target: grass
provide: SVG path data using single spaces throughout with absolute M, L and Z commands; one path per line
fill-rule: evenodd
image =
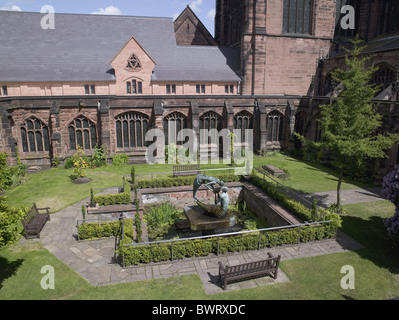
M 163 300 L 167 299 L 180 300 L 293 300 L 374 299 L 379 300 L 399 297 L 399 255 L 397 250 L 391 249 L 382 220 L 392 216 L 394 212 L 393 206 L 388 200 L 344 206 L 350 213 L 343 217 L 343 231 L 366 247 L 355 252 L 347 252 L 281 262 L 281 267 L 291 281 L 276 285 L 223 293 L 210 296 L 205 294 L 200 278 L 196 275 L 121 284 L 97 288 L 92 286 L 38 243 L 26 244 L 16 244 L 9 247 L 0 249 L 0 300 L 34 299 L 39 300 L 91 300 Z M 6 193 L 12 204 L 23 204 L 27 206 L 36 201 L 41 206 L 49 205 L 54 212 L 89 196 L 90 187 L 97 188 L 117 186 L 121 184 L 121 176 L 130 173 L 131 166 L 108 166 L 104 168 L 89 170 L 88 175 L 94 180 L 88 185 L 75 185 L 69 180 L 72 170 L 56 169 L 31 175 L 27 183 Z M 271 164 L 286 170 L 290 176 L 290 180 L 283 182 L 291 187 L 305 192 L 334 190 L 336 186 L 336 177 L 334 173 L 320 166 L 299 161 L 280 155 L 264 158 L 255 158 L 255 166 Z M 343 290 L 340 286 L 341 268 L 346 265 L 351 265 L 355 268 L 356 285 L 355 290 Z M 42 290 L 39 283 L 44 275 L 39 272 L 44 265 L 50 265 L 55 268 L 56 290 Z M 136 172 L 141 173 L 171 171 L 171 166 L 154 166 L 136 165 Z M 347 180 L 343 188 L 357 188 L 362 186 Z
M 83 185 L 73 184 L 70 178 L 72 174 L 72 169 L 67 170 L 62 168 L 55 169 L 30 175 L 28 181 L 22 185 L 6 192 L 11 205 L 16 206 L 21 205 L 30 207 L 35 201 L 39 207 L 50 207 L 52 214 L 65 208 L 90 196 L 90 189 L 117 187 L 123 184 L 122 175 L 130 175 L 131 166 L 119 166 L 109 165 L 105 167 L 87 170 L 88 176 L 93 181 Z M 320 165 L 299 161 L 281 154 L 267 157 L 260 157 L 256 156 L 254 159 L 254 167 L 270 164 L 278 167 L 288 172 L 290 179 L 286 181 L 280 181 L 285 185 L 298 191 L 307 193 L 336 190 L 338 179 L 333 171 Z M 136 173 L 146 175 L 138 177 L 147 179 L 151 178 L 151 174 L 173 171 L 173 165 L 166 164 L 144 165 L 135 165 Z M 352 189 L 368 186 L 346 179 L 342 185 L 342 189 Z M 221 163 L 216 165 L 201 165 L 201 169 L 215 169 L 229 167 Z M 207 174 L 212 176 L 212 171 L 208 171 Z M 230 173 L 234 174 L 234 168 L 232 168 Z
M 255 157 L 254 162 L 254 167 L 259 167 L 266 164 L 272 165 L 281 169 L 287 172 L 289 176 L 288 180 L 284 181 L 277 179 L 276 180 L 289 187 L 299 192 L 308 193 L 331 191 L 336 190 L 338 182 L 338 176 L 335 171 L 324 166 L 316 163 L 307 162 L 303 161 L 299 161 L 293 158 L 285 156 L 282 154 L 277 153 L 277 154 L 265 158 Z M 370 187 L 370 185 L 361 182 L 346 178 L 343 182 L 341 188 L 344 190 Z
M 229 292 L 209 296 L 205 294 L 202 284 L 198 276 L 194 275 L 121 284 L 97 288 L 93 287 L 67 266 L 55 257 L 38 243 L 24 245 L 18 244 L 0 250 L 0 300 L 15 299 L 24 299 L 47 300 L 51 299 L 94 300 L 169 300 L 319 300 L 339 300 L 343 299 L 380 300 L 399 297 L 399 256 L 397 251 L 392 250 L 387 241 L 382 220 L 393 215 L 393 206 L 387 201 L 344 206 L 351 214 L 343 217 L 343 230 L 366 247 L 355 252 L 347 252 L 281 262 L 281 267 L 291 282 L 269 286 Z M 42 290 L 40 286 L 42 275 L 40 271 L 43 265 L 52 265 L 55 269 L 55 290 Z M 340 285 L 342 276 L 341 268 L 346 265 L 352 265 L 355 270 L 355 290 L 343 290 Z

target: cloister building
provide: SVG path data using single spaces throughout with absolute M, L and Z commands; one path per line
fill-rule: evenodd
M 254 153 L 263 154 L 268 151 L 293 147 L 293 135 L 296 131 L 315 141 L 321 138 L 319 105 L 328 103 L 337 86 L 331 78 L 331 72 L 336 68 L 344 68 L 343 49 L 357 33 L 367 43 L 366 53 L 374 54 L 373 62 L 380 67 L 372 80 L 381 86 L 381 91 L 375 99 L 384 118 L 384 131 L 399 132 L 398 74 L 399 66 L 399 0 L 216 0 L 215 37 L 211 35 L 191 9 L 187 7 L 175 21 L 171 18 L 64 14 L 55 14 L 55 29 L 43 29 L 40 24 L 44 14 L 0 11 L 0 149 L 8 153 L 10 163 L 16 163 L 18 154 L 21 161 L 28 165 L 49 165 L 55 156 L 62 160 L 74 154 L 79 144 L 89 156 L 96 145 L 104 145 L 110 156 L 125 152 L 133 163 L 143 161 L 147 146 L 144 137 L 149 129 L 159 128 L 168 136 L 177 134 L 170 128 L 189 128 L 198 133 L 200 129 L 254 129 Z M 355 8 L 355 29 L 342 29 L 339 24 L 343 16 L 341 7 L 348 4 Z M 388 152 L 391 158 L 378 164 L 383 169 L 392 167 L 398 161 L 398 145 Z

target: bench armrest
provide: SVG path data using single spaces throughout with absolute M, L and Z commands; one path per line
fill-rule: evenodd
M 47 208 L 37 208 L 37 211 L 44 211 L 45 209 L 46 213 L 50 214 L 49 213 L 50 207 L 45 207 Z

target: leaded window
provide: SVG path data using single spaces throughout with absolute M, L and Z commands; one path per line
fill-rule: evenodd
M 145 139 L 146 134 L 149 129 L 149 117 L 144 114 L 136 112 L 132 112 L 130 113 L 126 113 L 121 115 L 116 118 L 116 128 L 117 148 L 127 149 L 130 148 L 140 148 L 146 146 Z
M 36 152 L 41 152 L 46 151 L 47 153 L 50 149 L 49 134 L 48 126 L 38 119 L 34 118 L 31 118 L 25 122 L 20 128 L 21 134 L 21 139 L 23 150 L 23 152 L 31 153 Z
M 81 147 L 85 150 L 89 150 L 94 149 L 97 143 L 96 127 L 94 123 L 83 116 L 79 116 L 70 124 L 68 128 L 70 149 L 75 151 L 79 145 Z
M 141 69 L 142 66 L 140 61 L 136 55 L 134 54 L 132 54 L 129 58 L 127 62 L 126 68 L 133 71 Z
M 222 118 L 220 115 L 212 111 L 209 111 L 200 117 L 200 130 L 202 129 L 209 130 L 216 129 L 218 133 L 219 132 L 223 129 Z M 209 138 L 208 143 L 210 144 L 212 140 L 217 142 L 217 136 L 211 137 L 210 135 Z
M 378 64 L 379 69 L 374 73 L 372 79 L 372 83 L 377 86 L 378 86 L 378 94 L 380 93 L 393 83 L 395 78 L 395 71 L 391 68 L 388 66 L 384 64 L 380 64 L 379 66 Z
M 267 117 L 267 128 L 268 136 L 267 140 L 270 142 L 279 142 L 281 141 L 282 131 L 282 122 L 283 116 L 280 112 L 276 111 L 272 111 Z
M 187 129 L 187 117 L 182 114 L 178 112 L 174 112 L 166 117 L 164 119 L 163 127 L 165 135 L 165 145 L 169 145 L 169 143 L 173 143 L 176 145 L 181 145 L 185 142 L 183 141 L 178 141 L 177 137 L 178 137 L 179 132 L 184 129 Z
M 252 130 L 253 128 L 253 117 L 250 113 L 246 111 L 243 111 L 239 113 L 234 117 L 234 128 L 237 129 L 241 130 L 241 140 L 242 142 L 246 141 L 246 130 Z
M 283 28 L 283 33 L 300 34 L 311 34 L 312 32 L 313 0 L 284 0 Z
M 131 80 L 130 82 L 130 80 L 126 82 L 127 95 L 128 94 L 142 94 L 143 92 L 143 88 L 142 81 L 139 81 L 135 79 Z

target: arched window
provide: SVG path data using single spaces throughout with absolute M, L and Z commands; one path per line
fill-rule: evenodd
M 163 127 L 164 125 L 165 140 L 165 144 L 169 146 L 169 143 L 173 143 L 176 145 L 181 145 L 185 142 L 177 140 L 178 133 L 182 130 L 187 128 L 187 117 L 182 114 L 178 112 L 175 112 L 171 114 L 164 118 L 164 122 Z
M 145 139 L 146 134 L 149 129 L 149 117 L 144 114 L 136 112 L 132 112 L 130 113 L 126 113 L 121 115 L 116 118 L 116 128 L 117 148 L 121 148 L 125 149 L 132 148 L 141 148 L 146 146 Z
M 78 146 L 82 147 L 85 150 L 89 150 L 94 149 L 97 143 L 96 127 L 94 123 L 83 116 L 79 116 L 73 121 L 71 123 L 68 128 L 70 149 L 76 151 Z
M 200 130 L 209 130 L 216 129 L 218 133 L 219 132 L 223 129 L 222 118 L 220 115 L 215 112 L 211 111 L 208 112 L 203 114 L 200 118 Z M 215 141 L 217 140 L 217 136 L 214 137 L 209 136 L 208 144 L 209 143 L 210 144 L 212 140 L 213 137 Z
M 271 142 L 280 142 L 281 138 L 282 128 L 282 122 L 283 116 L 280 112 L 276 111 L 272 111 L 267 117 L 267 123 L 268 141 Z
M 321 120 L 321 115 L 319 112 L 314 118 L 313 123 L 314 121 L 315 129 L 315 142 L 320 142 L 322 139 L 322 128 L 320 120 Z
M 246 130 L 252 130 L 253 128 L 253 117 L 250 113 L 246 111 L 243 111 L 239 113 L 234 117 L 234 128 L 237 129 L 241 130 L 241 140 L 242 142 L 246 141 Z
M 379 89 L 378 94 L 380 93 L 393 83 L 393 82 L 395 78 L 395 71 L 391 68 L 388 66 L 384 64 L 380 64 L 376 66 L 380 68 L 373 74 L 372 81 L 372 83 L 377 86 L 379 86 Z
M 50 150 L 49 133 L 48 127 L 44 123 L 38 119 L 32 117 L 23 124 L 22 124 L 20 128 L 21 134 L 21 139 L 23 150 L 23 152 L 41 152 L 45 151 L 47 152 Z

